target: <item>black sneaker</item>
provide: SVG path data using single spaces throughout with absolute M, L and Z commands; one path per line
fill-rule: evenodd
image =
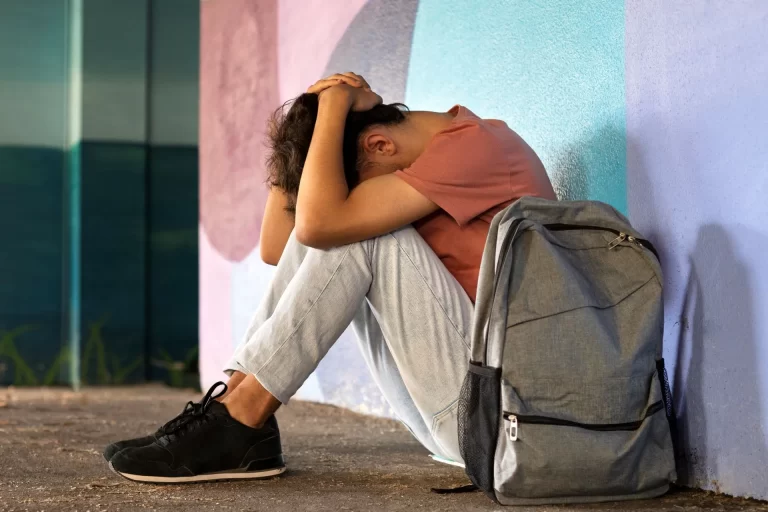
M 128 448 L 141 447 L 146 446 L 155 442 L 158 436 L 163 435 L 159 430 L 155 434 L 137 438 L 120 441 L 111 444 L 106 447 L 103 453 L 104 458 L 108 463 L 112 458 L 113 456 L 124 449 Z
M 224 405 L 214 399 L 226 392 L 226 385 L 220 382 L 211 387 L 199 407 L 194 412 L 180 415 L 173 425 L 163 427 L 163 433 L 147 446 L 127 448 L 115 454 L 109 464 L 111 469 L 129 480 L 153 483 L 181 483 L 236 479 L 257 479 L 277 476 L 285 471 L 277 422 L 273 415 L 263 426 L 257 429 L 251 428 L 233 419 Z M 215 396 L 212 391 L 221 385 L 225 389 Z
M 160 437 L 164 435 L 165 431 L 172 428 L 187 416 L 192 415 L 199 411 L 202 407 L 204 402 L 210 400 L 213 389 L 211 387 L 201 401 L 196 403 L 191 401 L 188 402 L 181 413 L 161 427 L 153 434 L 137 438 L 120 441 L 111 444 L 106 447 L 103 453 L 104 458 L 109 462 L 115 454 L 124 449 L 147 446 L 153 443 Z

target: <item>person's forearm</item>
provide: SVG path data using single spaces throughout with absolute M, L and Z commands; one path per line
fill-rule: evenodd
M 266 203 L 260 235 L 260 253 L 262 260 L 271 265 L 277 265 L 281 257 L 294 226 L 294 216 L 286 210 L 288 203 L 288 196 L 281 189 L 273 186 L 270 191 Z
M 349 100 L 344 94 L 334 94 L 330 92 L 320 95 L 318 115 L 300 183 L 297 202 L 296 230 L 300 238 L 310 238 L 320 230 L 330 227 L 347 198 L 349 191 L 344 174 L 342 149 L 345 122 L 350 106 Z

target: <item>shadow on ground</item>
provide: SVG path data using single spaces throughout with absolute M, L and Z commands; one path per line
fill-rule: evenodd
M 290 472 L 284 477 L 266 481 L 168 486 L 140 485 L 123 480 L 109 471 L 100 453 L 104 445 L 114 439 L 143 435 L 176 414 L 194 393 L 152 386 L 125 388 L 97 388 L 78 393 L 55 389 L 19 389 L 0 392 L 0 424 L 0 510 L 199 510 L 209 508 L 219 510 L 317 511 L 372 510 L 499 510 L 483 494 L 475 493 L 441 496 L 430 492 L 430 488 L 456 486 L 466 483 L 462 470 L 432 462 L 424 451 L 397 422 L 364 416 L 334 407 L 298 402 L 282 409 L 278 415 Z M 768 503 L 733 498 L 695 491 L 677 491 L 657 500 L 562 507 L 509 508 L 514 511 L 619 510 L 648 511 L 710 510 L 727 511 L 768 511 Z

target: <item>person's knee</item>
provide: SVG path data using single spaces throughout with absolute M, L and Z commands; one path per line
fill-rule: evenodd
M 280 262 L 289 261 L 296 263 L 302 262 L 306 255 L 311 248 L 300 243 L 296 237 L 296 232 L 294 229 L 291 233 L 279 259 Z

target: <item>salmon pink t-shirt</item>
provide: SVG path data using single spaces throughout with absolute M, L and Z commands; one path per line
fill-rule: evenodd
M 455 106 L 449 112 L 455 116 L 449 127 L 435 135 L 424 151 L 409 168 L 397 171 L 396 175 L 439 206 L 440 210 L 414 223 L 417 230 L 474 302 L 481 259 L 491 220 L 496 213 L 523 196 L 536 196 L 549 199 L 557 199 L 542 163 L 531 147 L 503 121 L 480 118 L 463 106 Z

